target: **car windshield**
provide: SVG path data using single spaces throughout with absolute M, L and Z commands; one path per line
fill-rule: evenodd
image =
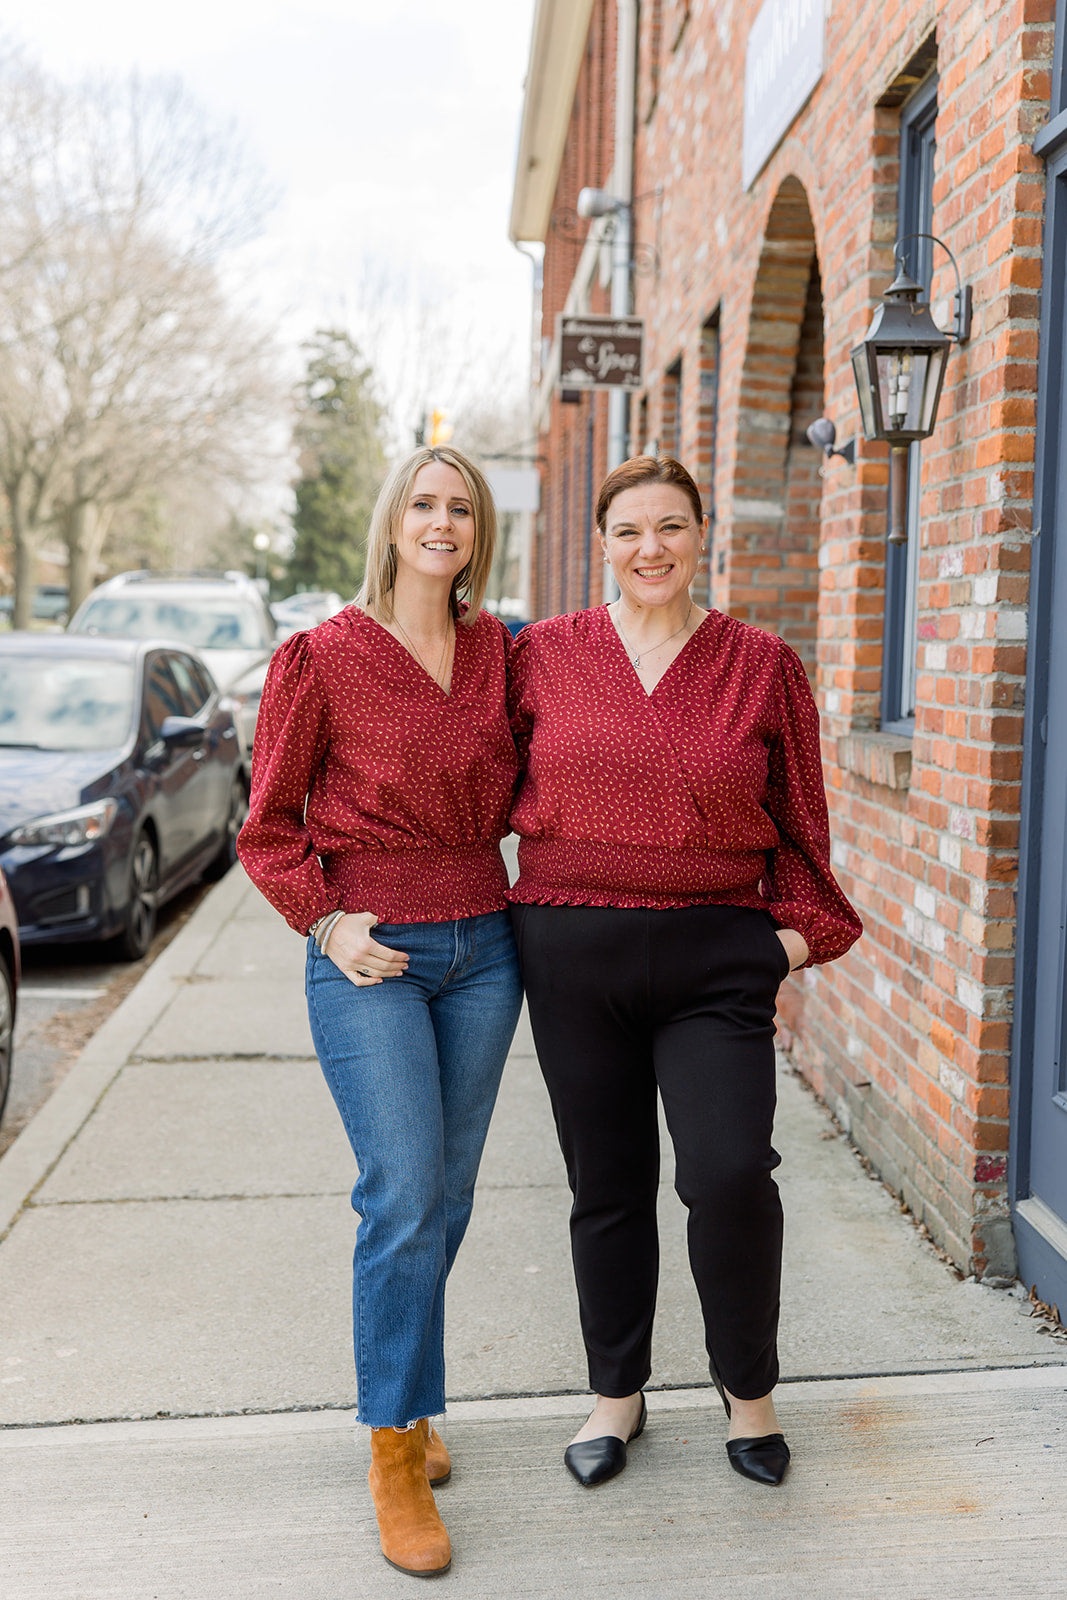
M 267 647 L 262 621 L 254 607 L 228 597 L 206 597 L 185 600 L 129 595 L 100 597 L 90 602 L 78 620 L 77 631 L 110 636 L 173 639 L 198 649 L 254 649 Z
M 134 671 L 131 663 L 87 658 L 23 655 L 0 658 L 0 748 L 17 747 L 64 751 L 110 750 L 123 744 L 131 731 L 134 705 Z

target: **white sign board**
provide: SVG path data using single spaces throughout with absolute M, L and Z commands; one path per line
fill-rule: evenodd
M 765 0 L 753 23 L 747 42 L 744 97 L 742 184 L 748 190 L 822 76 L 824 60 L 825 0 Z
M 540 504 L 540 473 L 536 467 L 517 469 L 494 468 L 488 472 L 487 477 L 497 509 L 501 513 L 537 512 Z

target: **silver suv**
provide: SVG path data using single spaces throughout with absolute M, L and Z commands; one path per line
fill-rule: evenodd
M 198 651 L 223 692 L 229 692 L 264 670 L 277 641 L 275 625 L 256 583 L 242 572 L 206 573 L 133 571 L 117 575 L 93 590 L 68 623 L 68 632 L 99 635 L 171 640 Z M 258 699 L 247 705 L 247 698 L 238 693 L 237 721 L 246 750 L 250 749 Z

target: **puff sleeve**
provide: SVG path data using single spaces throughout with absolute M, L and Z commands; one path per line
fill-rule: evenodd
M 339 895 L 327 885 L 305 818 L 306 800 L 329 739 L 328 699 L 316 669 L 309 633 L 301 631 L 283 643 L 273 655 L 266 677 L 255 734 L 249 816 L 238 837 L 238 854 L 251 880 L 296 931 L 306 934 L 312 923 L 339 905 Z
M 771 893 L 766 907 L 780 926 L 801 932 L 810 947 L 809 966 L 841 957 L 862 933 L 862 922 L 834 879 L 829 857 L 829 826 L 821 759 L 819 713 L 801 661 L 790 648 L 782 646 L 778 690 L 778 733 L 770 748 L 768 776 L 764 807 L 779 831 L 779 843 L 768 855 L 768 876 Z

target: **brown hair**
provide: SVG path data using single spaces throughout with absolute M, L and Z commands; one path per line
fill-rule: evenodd
M 698 487 L 687 469 L 674 458 L 667 456 L 656 457 L 641 455 L 630 458 L 608 474 L 600 489 L 596 505 L 595 519 L 598 532 L 604 533 L 607 513 L 614 498 L 624 491 L 646 484 L 655 483 L 669 484 L 681 490 L 689 500 L 697 523 L 701 525 L 704 514 Z
M 391 597 L 397 570 L 395 538 L 417 474 L 422 467 L 435 462 L 453 467 L 464 480 L 471 502 L 474 524 L 474 545 L 471 559 L 454 580 L 449 604 L 454 620 L 460 620 L 459 600 L 465 598 L 469 607 L 462 619 L 468 626 L 474 623 L 481 607 L 494 555 L 497 533 L 497 515 L 490 488 L 481 471 L 465 455 L 449 446 L 421 447 L 394 467 L 379 491 L 369 525 L 365 574 L 356 602 L 362 607 L 372 606 L 378 616 L 391 620 Z

